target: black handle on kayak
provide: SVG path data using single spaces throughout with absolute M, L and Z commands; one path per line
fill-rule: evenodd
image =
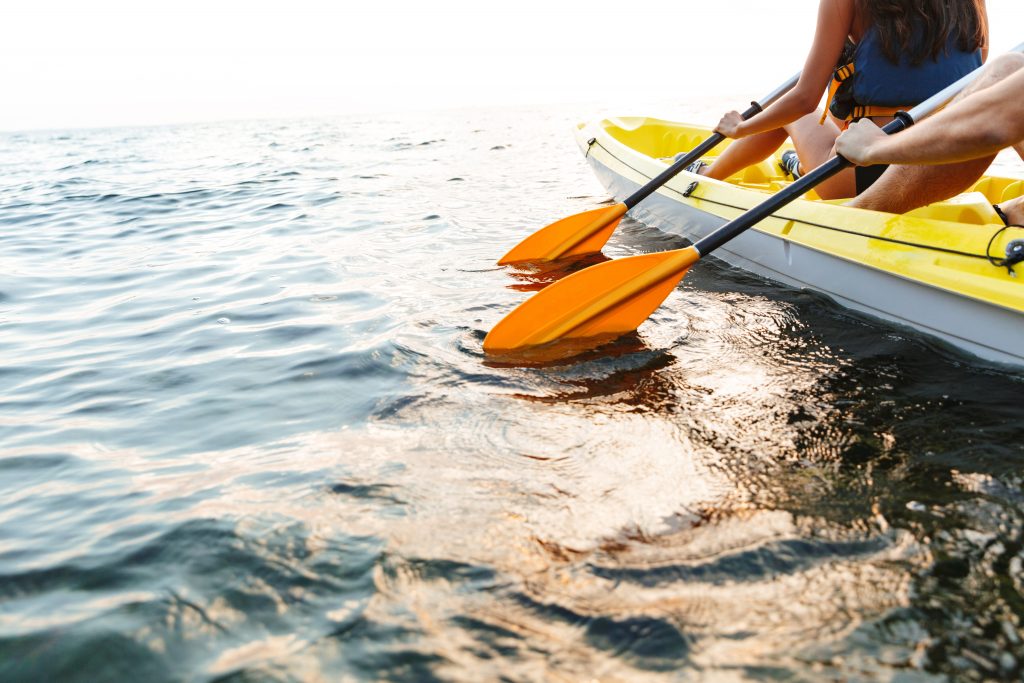
M 631 209 L 674 177 L 692 163 L 709 152 L 727 138 L 723 135 L 716 132 L 688 153 L 623 201 L 628 210 Z M 745 121 L 759 113 L 794 87 L 799 80 L 799 72 L 760 101 L 753 101 L 750 107 L 741 114 L 741 118 Z
M 631 209 L 683 170 L 692 163 L 706 154 L 724 140 L 726 136 L 716 132 L 714 134 L 670 166 L 664 171 L 623 201 L 627 209 Z M 761 107 L 752 105 L 743 115 L 744 120 L 761 111 Z

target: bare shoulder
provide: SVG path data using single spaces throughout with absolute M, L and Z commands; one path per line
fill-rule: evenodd
M 858 0 L 821 0 L 820 6 L 823 12 L 850 34 L 859 34 L 863 31 L 864 18 L 858 15 Z
M 856 40 L 860 39 L 870 26 L 872 20 L 861 9 L 863 5 L 856 0 L 834 0 L 837 4 L 838 11 L 848 27 L 848 34 Z
M 824 0 L 822 1 L 831 3 L 836 10 L 845 16 L 854 16 L 856 12 L 858 3 L 857 0 Z

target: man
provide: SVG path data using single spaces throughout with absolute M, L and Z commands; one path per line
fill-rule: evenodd
M 992 61 L 978 78 L 942 111 L 898 134 L 887 136 L 868 118 L 855 122 L 836 141 L 836 152 L 857 165 L 894 164 L 866 191 L 849 202 L 848 206 L 894 213 L 901 213 L 954 196 L 964 191 L 981 177 L 999 151 L 1012 145 L 1024 160 L 1024 55 L 1010 52 Z M 1008 224 L 1024 225 L 1024 196 L 1003 203 L 998 207 Z

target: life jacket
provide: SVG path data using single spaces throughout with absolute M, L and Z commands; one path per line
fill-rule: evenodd
M 893 63 L 885 56 L 877 29 L 872 26 L 857 44 L 848 43 L 833 76 L 826 107 L 836 118 L 849 121 L 865 117 L 894 115 L 897 111 L 910 109 L 982 65 L 981 49 L 965 52 L 958 47 L 958 36 L 950 35 L 944 50 L 934 59 L 927 57 L 919 64 L 913 65 L 906 55 L 901 55 L 898 63 Z

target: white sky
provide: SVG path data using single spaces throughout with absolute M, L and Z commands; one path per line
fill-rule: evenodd
M 639 101 L 686 100 L 689 94 L 760 96 L 800 68 L 813 31 L 817 0 L 721 0 L 717 2 L 632 0 L 516 0 L 499 4 L 478 0 L 372 0 L 287 0 L 133 0 L 5 0 L 0 27 L 0 130 L 162 123 L 184 121 L 298 116 L 475 105 L 534 104 L 587 101 L 612 106 Z M 1024 40 L 1024 0 L 988 0 L 994 51 L 1006 50 Z

